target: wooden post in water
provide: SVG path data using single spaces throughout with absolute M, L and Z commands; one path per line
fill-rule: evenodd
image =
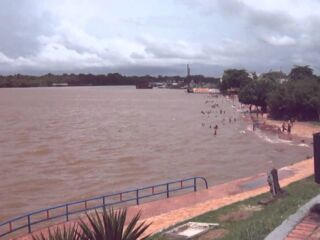
M 274 198 L 284 192 L 282 190 L 280 187 L 278 175 L 277 169 L 273 168 L 268 175 L 268 183 L 270 187 L 270 191 L 272 194 Z

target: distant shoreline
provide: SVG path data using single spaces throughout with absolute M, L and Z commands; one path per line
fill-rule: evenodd
M 179 76 L 164 76 L 160 75 L 156 77 L 148 75 L 142 76 L 130 76 L 122 75 L 118 73 L 112 73 L 95 75 L 91 74 L 71 74 L 55 75 L 50 73 L 45 75 L 39 76 L 23 75 L 19 74 L 15 75 L 1 76 L 0 74 L 0 88 L 7 88 L 40 87 L 63 86 L 111 86 L 134 85 L 145 83 L 155 84 L 164 83 L 168 85 L 181 86 L 186 86 L 192 80 L 198 84 L 212 84 L 216 85 L 220 83 L 220 78 L 210 77 L 205 76 L 201 75 Z

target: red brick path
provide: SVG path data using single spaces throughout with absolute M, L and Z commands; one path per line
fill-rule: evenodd
M 311 215 L 308 215 L 291 231 L 285 240 L 319 240 L 320 238 L 320 230 L 319 219 L 317 219 Z

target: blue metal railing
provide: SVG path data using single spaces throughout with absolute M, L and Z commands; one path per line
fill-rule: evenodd
M 140 200 L 166 194 L 166 198 L 170 198 L 170 193 L 180 191 L 186 189 L 192 189 L 195 193 L 197 190 L 197 180 L 202 180 L 205 184 L 206 189 L 208 189 L 208 185 L 207 180 L 203 177 L 192 177 L 155 185 L 110 194 L 87 199 L 78 201 L 71 202 L 35 211 L 31 212 L 27 214 L 10 219 L 4 222 L 0 223 L 0 237 L 7 235 L 22 229 L 27 229 L 30 234 L 32 230 L 32 226 L 41 223 L 60 218 L 65 218 L 66 221 L 69 221 L 69 216 L 105 207 L 109 207 L 131 202 L 133 202 L 139 206 Z M 100 202 L 92 207 L 88 205 L 93 202 Z M 60 213 L 53 214 L 55 211 Z M 113 199 L 117 197 L 117 201 Z M 74 208 L 78 206 L 78 210 Z

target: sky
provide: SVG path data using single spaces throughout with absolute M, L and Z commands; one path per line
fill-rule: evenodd
M 117 72 L 128 75 L 186 75 L 186 64 L 190 64 L 192 74 L 201 74 L 209 76 L 220 76 L 226 68 L 242 68 L 259 73 L 274 70 L 281 70 L 287 72 L 295 65 L 310 65 L 316 73 L 320 73 L 320 0 L 163 0 L 18 0 L 0 0 L 0 75 L 12 74 L 79 73 L 99 73 Z

